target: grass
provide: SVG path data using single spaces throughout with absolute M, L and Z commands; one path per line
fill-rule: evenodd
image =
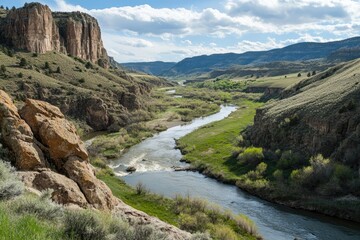
M 127 185 L 121 180 L 114 176 L 107 174 L 101 174 L 97 177 L 104 181 L 110 188 L 115 196 L 119 198 L 129 205 L 148 214 L 168 223 L 194 233 L 208 231 L 213 239 L 222 239 L 226 240 L 235 239 L 253 239 L 260 238 L 258 234 L 254 223 L 247 218 L 242 216 L 237 216 L 224 212 L 217 207 L 212 207 L 205 201 L 198 199 L 191 199 L 188 197 L 181 197 L 179 196 L 174 199 L 165 198 L 165 197 L 150 193 L 145 190 L 139 191 Z M 226 233 L 232 236 L 236 238 L 218 238 L 218 228 L 226 228 Z
M 225 180 L 232 181 L 238 180 L 240 175 L 246 173 L 248 169 L 242 169 L 237 167 L 238 160 L 232 154 L 234 148 L 234 144 L 240 132 L 245 129 L 248 125 L 252 124 L 256 108 L 260 107 L 262 103 L 253 102 L 248 100 L 244 100 L 239 105 L 239 109 L 234 112 L 228 117 L 225 119 L 205 126 L 185 136 L 178 141 L 178 145 L 185 154 L 184 159 L 196 167 L 205 170 L 209 171 L 213 174 L 220 176 Z

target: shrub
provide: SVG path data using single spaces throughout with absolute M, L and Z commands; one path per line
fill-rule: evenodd
M 24 188 L 23 183 L 19 180 L 17 178 L 15 173 L 15 169 L 8 163 L 1 160 L 0 161 L 0 200 L 6 200 L 22 194 L 24 190 Z
M 20 67 L 24 67 L 28 64 L 26 59 L 25 58 L 21 58 L 19 65 Z
M 138 182 L 140 183 L 137 183 L 135 188 L 136 190 L 136 194 L 139 195 L 144 195 L 148 193 L 149 191 L 146 187 L 142 182 Z
M 216 225 L 213 229 L 213 237 L 214 235 L 215 239 L 228 240 L 237 240 L 238 238 L 236 233 L 229 227 L 225 225 Z
M 33 52 L 32 57 L 38 57 L 38 53 L 34 53 Z
M 61 70 L 60 66 L 58 66 L 56 72 L 57 73 L 61 74 Z
M 49 69 L 50 67 L 50 66 L 49 62 L 46 61 L 44 65 L 45 70 L 46 69 Z
M 23 72 L 22 74 L 21 72 L 16 75 L 20 78 L 24 77 L 23 76 Z
M 80 83 L 84 83 L 86 81 L 84 80 L 86 79 L 82 78 L 77 81 Z
M 7 69 L 6 69 L 5 65 L 1 65 L 0 67 L 0 71 L 3 75 L 5 73 Z
M 59 205 L 51 201 L 50 196 L 51 198 L 52 190 L 45 190 L 42 194 L 40 198 L 29 195 L 23 197 L 14 202 L 14 208 L 16 212 L 21 214 L 25 213 L 32 214 L 38 217 L 38 218 L 50 220 L 59 219 L 63 216 L 63 208 Z
M 246 148 L 243 152 L 239 154 L 237 158 L 241 163 L 250 164 L 250 165 L 255 166 L 259 164 L 264 158 L 263 150 L 262 148 L 252 147 L 248 147 L 250 148 Z
M 205 230 L 209 221 L 209 220 L 205 213 L 199 212 L 198 212 L 193 215 L 192 215 L 185 213 L 181 213 L 179 216 L 179 227 L 184 230 L 194 233 L 195 232 L 201 232 Z
M 66 236 L 71 239 L 90 240 L 102 240 L 106 238 L 106 231 L 101 220 L 98 215 L 93 212 L 89 211 L 70 211 L 66 213 L 64 224 L 64 231 Z
M 86 68 L 89 69 L 93 69 L 93 65 L 89 62 L 88 61 L 85 65 Z
M 245 230 L 248 233 L 255 236 L 259 236 L 258 230 L 255 223 L 248 217 L 245 215 L 241 214 L 241 215 L 236 216 L 234 220 L 235 220 L 237 225 L 241 228 Z

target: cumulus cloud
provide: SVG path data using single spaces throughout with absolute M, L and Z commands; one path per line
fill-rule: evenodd
M 350 17 L 347 6 L 342 0 L 331 0 L 327 1 L 317 0 L 301 0 L 297 1 L 281 0 L 229 0 L 226 5 L 226 9 L 228 10 L 229 14 L 233 16 L 238 15 L 243 15 L 256 16 L 265 21 L 283 25 L 294 24 L 337 19 L 346 19 Z
M 97 18 L 102 28 L 104 43 L 110 54 L 114 55 L 118 61 L 143 61 L 164 60 L 177 61 L 189 56 L 217 53 L 255 51 L 281 47 L 291 44 L 304 41 L 312 41 L 321 42 L 355 36 L 360 28 L 360 5 L 359 0 L 223 0 L 225 7 L 217 9 L 213 8 L 196 9 L 174 8 L 155 8 L 146 4 L 135 6 L 116 7 L 101 9 L 87 9 L 79 5 L 72 5 L 63 0 L 55 0 L 56 5 L 51 7 L 58 11 L 80 11 L 88 13 Z M 262 38 L 250 41 L 245 37 L 257 35 Z

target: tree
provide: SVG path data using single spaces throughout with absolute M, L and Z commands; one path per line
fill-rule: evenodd
M 45 62 L 44 68 L 47 69 L 51 68 L 50 67 L 49 62 Z
M 301 73 L 298 73 L 297 77 L 301 77 L 302 76 Z
M 316 75 L 316 71 L 314 70 L 312 73 L 313 76 Z
M 0 8 L 3 9 L 4 9 L 3 5 L 1 5 Z
M 311 75 L 310 71 L 309 73 L 308 71 L 307 77 L 310 77 Z
M 58 66 L 56 72 L 57 73 L 59 73 L 60 75 L 61 71 L 60 66 Z
M 28 64 L 26 59 L 25 58 L 21 58 L 19 65 L 20 67 L 24 67 Z
M 24 77 L 23 76 L 23 73 L 20 72 L 20 74 L 19 72 L 17 76 L 20 78 Z
M 88 61 L 85 65 L 86 68 L 88 69 L 92 68 L 90 69 L 93 69 L 93 67 L 91 63 L 89 62 Z

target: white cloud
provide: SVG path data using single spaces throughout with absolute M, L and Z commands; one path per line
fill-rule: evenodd
M 151 61 L 155 60 L 176 61 L 189 56 L 217 53 L 254 51 L 281 47 L 291 44 L 304 41 L 311 41 L 322 42 L 334 39 L 341 39 L 358 34 L 360 27 L 360 3 L 356 0 L 223 0 L 225 4 L 224 9 L 207 8 L 198 10 L 181 8 L 155 8 L 147 4 L 136 6 L 116 7 L 101 9 L 86 9 L 79 5 L 72 5 L 63 0 L 56 0 L 55 10 L 62 11 L 82 11 L 88 13 L 97 18 L 102 28 L 104 43 L 110 54 L 115 56 L 118 61 Z M 250 41 L 243 37 L 253 35 L 262 36 L 261 39 Z M 196 44 L 203 39 L 203 44 Z M 287 40 L 288 35 L 293 37 Z M 272 37 L 263 37 L 267 35 Z

